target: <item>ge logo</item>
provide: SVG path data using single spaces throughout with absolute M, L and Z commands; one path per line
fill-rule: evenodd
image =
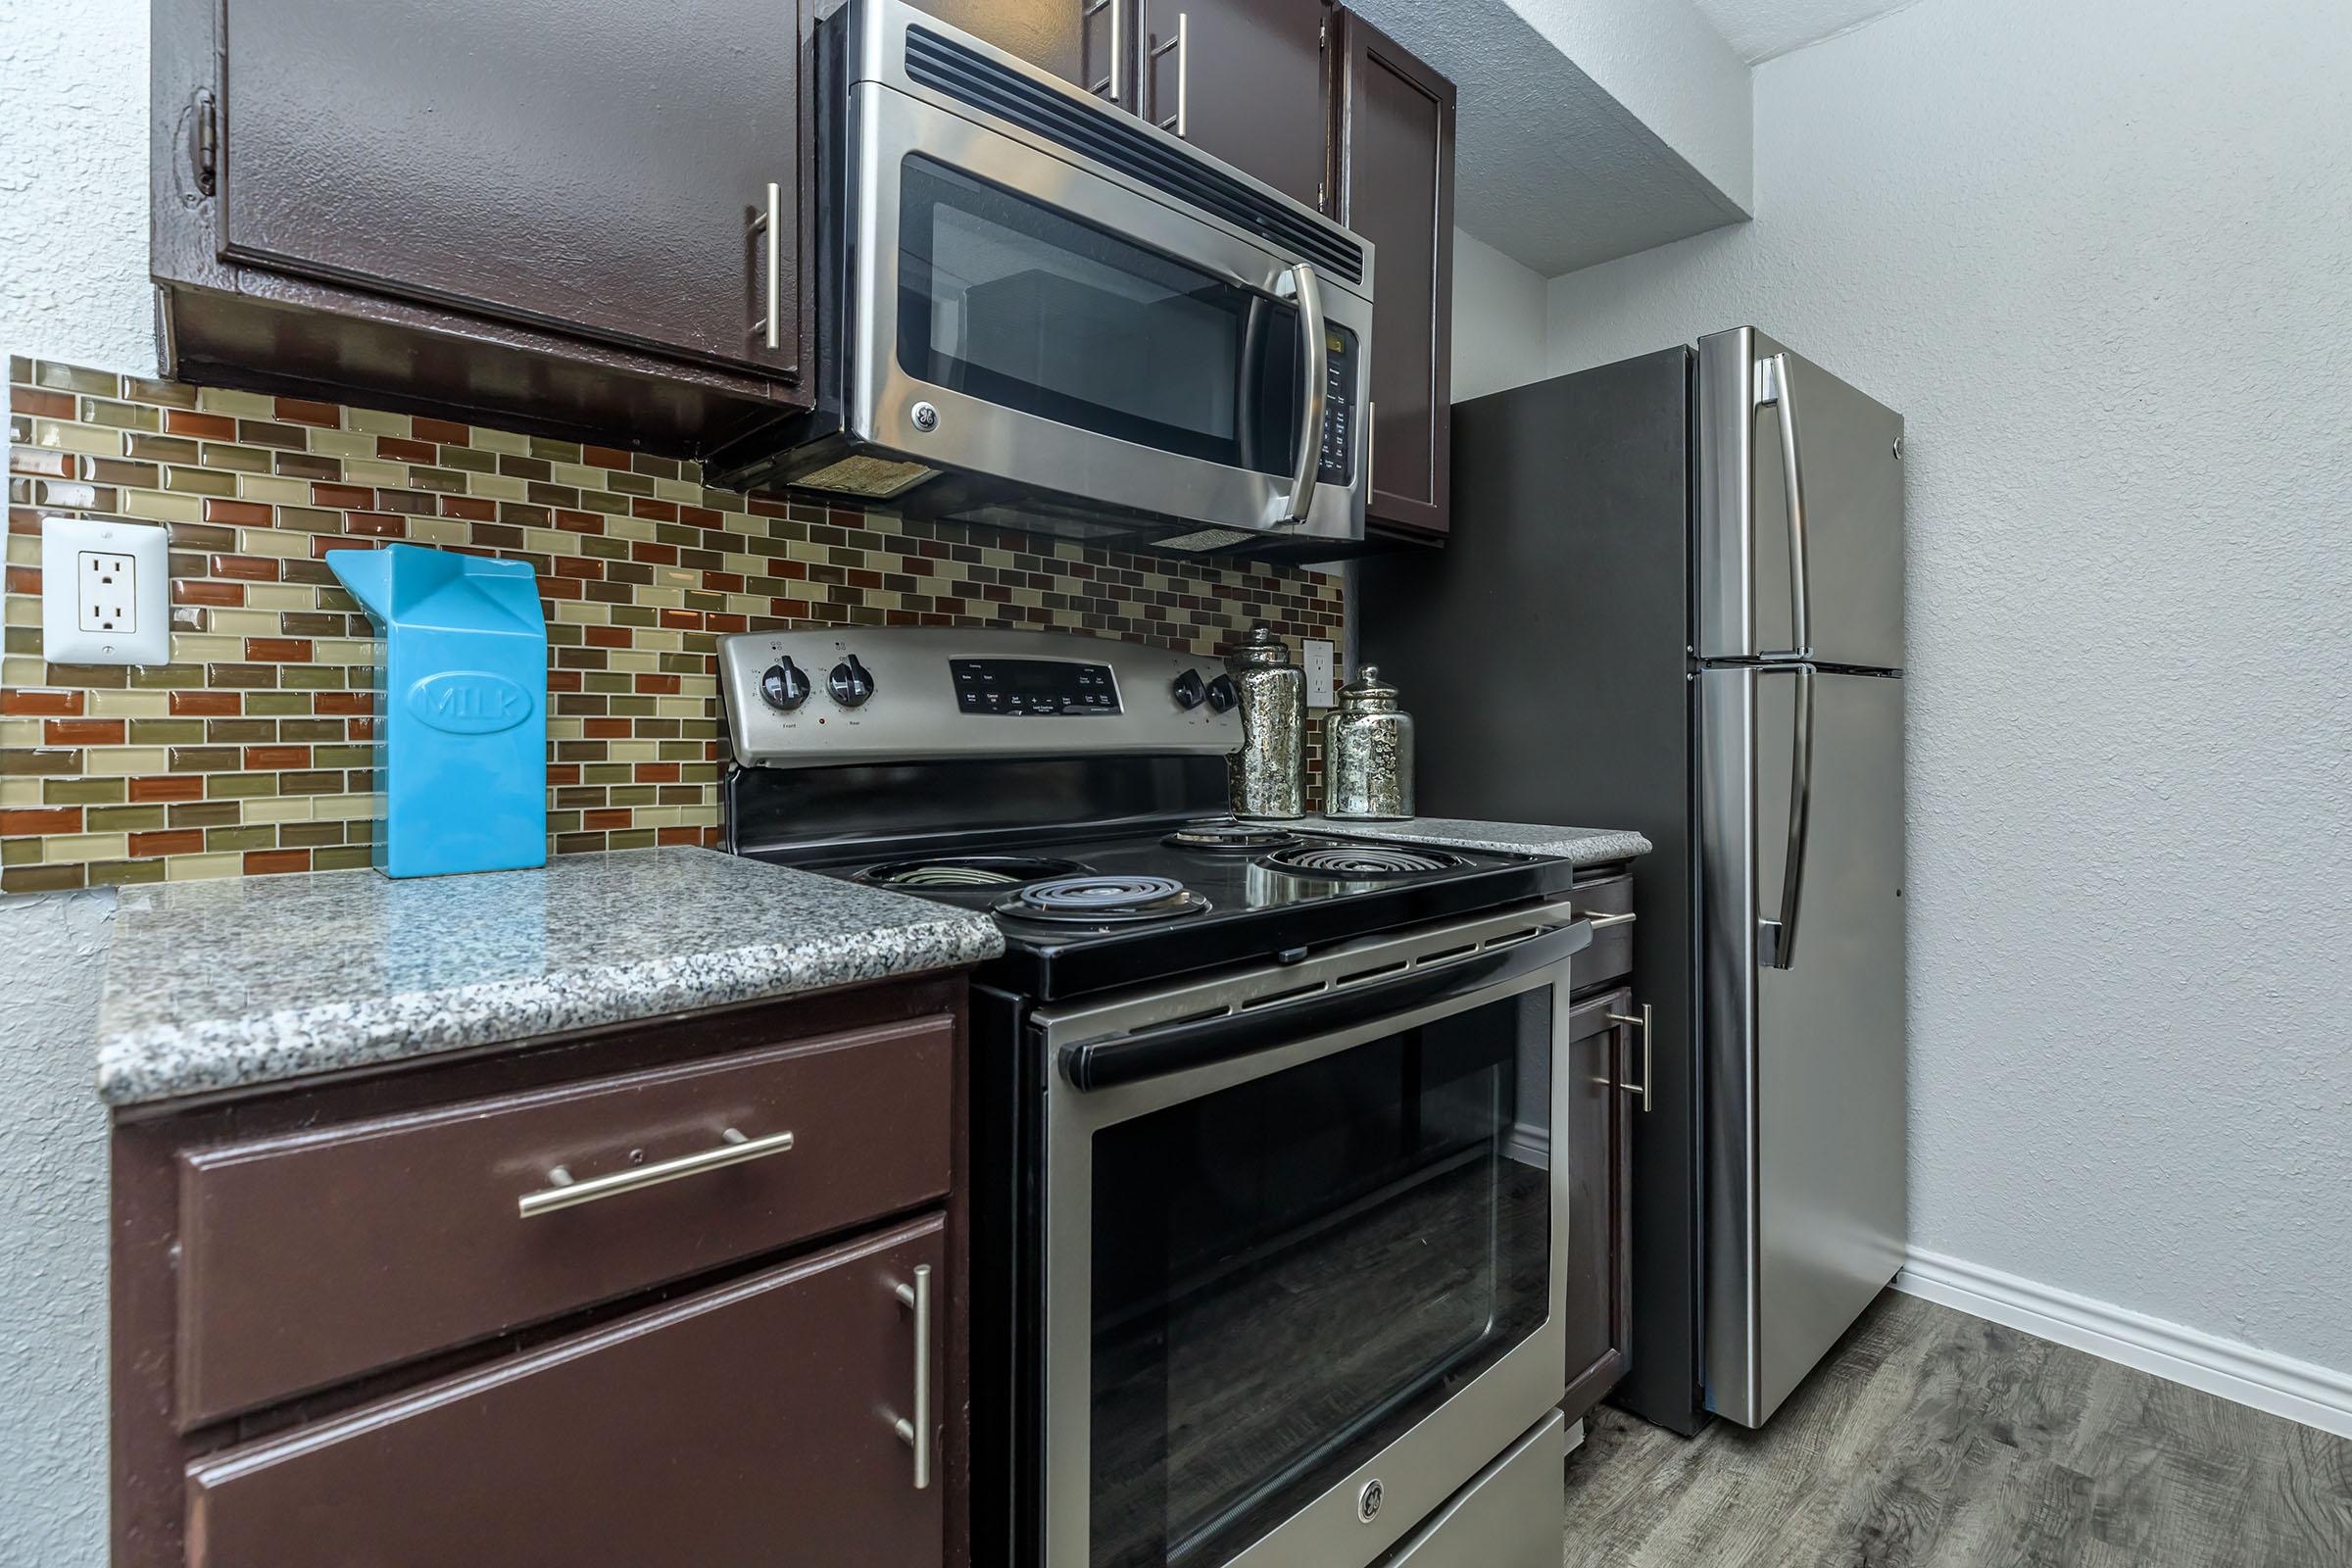
M 1377 1515 L 1383 1503 L 1383 1484 L 1376 1478 L 1365 1483 L 1359 1494 L 1357 1508 L 1359 1522 L 1369 1524 Z

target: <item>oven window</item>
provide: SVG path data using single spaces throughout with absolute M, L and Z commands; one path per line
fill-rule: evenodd
M 1550 1273 L 1548 988 L 1541 988 L 1099 1131 L 1094 1148 L 1091 1562 L 1098 1568 L 1222 1563 L 1404 1432 L 1544 1323 Z
M 1004 407 L 1144 446 L 1268 473 L 1289 473 L 1296 449 L 1300 367 L 1296 307 L 1205 272 L 928 159 L 908 157 L 902 170 L 898 356 L 907 375 Z

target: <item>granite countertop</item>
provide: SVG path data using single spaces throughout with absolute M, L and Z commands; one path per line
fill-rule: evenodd
M 1622 860 L 1649 853 L 1653 847 L 1643 835 L 1633 831 L 1425 817 L 1389 821 L 1344 820 L 1315 815 L 1292 825 L 1308 830 L 1450 848 L 1557 856 L 1581 867 Z
M 976 962 L 1003 952 L 1002 934 L 988 915 L 701 849 L 676 848 L 555 857 L 544 869 L 394 880 L 371 869 L 163 885 L 125 890 L 119 903 L 97 1028 L 100 1098 L 115 1106 L 254 1085 L 445 1052 Z

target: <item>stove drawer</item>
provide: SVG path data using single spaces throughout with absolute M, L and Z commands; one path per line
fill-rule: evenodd
M 178 1421 L 187 1427 L 928 1202 L 948 1190 L 954 1020 L 943 1014 L 681 1065 L 242 1143 L 193 1149 L 180 1155 Z
M 1638 923 L 1634 916 L 1633 876 L 1629 871 L 1575 884 L 1571 901 L 1577 912 L 1592 919 L 1592 942 L 1571 961 L 1571 990 L 1579 994 L 1593 986 L 1616 983 L 1632 972 L 1634 932 Z

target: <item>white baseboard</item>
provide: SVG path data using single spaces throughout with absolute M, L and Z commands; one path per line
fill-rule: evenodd
M 1943 1254 L 1913 1250 L 1893 1284 L 1897 1290 L 2339 1436 L 2352 1437 L 2352 1374 L 2298 1360 Z

